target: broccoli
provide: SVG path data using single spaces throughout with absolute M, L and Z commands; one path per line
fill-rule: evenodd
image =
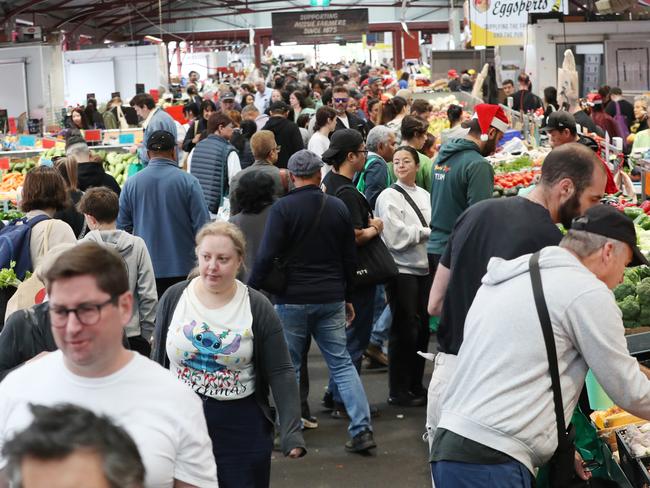
M 636 290 L 638 301 L 641 306 L 645 305 L 650 307 L 650 278 L 645 278 L 639 282 L 636 286 Z
M 617 302 L 618 305 L 622 313 L 623 321 L 633 321 L 638 320 L 641 312 L 641 308 L 639 304 L 636 299 L 632 296 L 627 296 L 621 301 Z
M 645 265 L 643 265 L 635 268 L 640 279 L 642 280 L 642 279 L 650 277 L 650 267 Z
M 622 301 L 625 297 L 630 296 L 636 297 L 636 285 L 626 278 L 624 281 L 613 290 L 615 297 L 617 301 Z
M 640 274 L 638 268 L 627 268 L 624 273 L 624 277 L 635 285 L 641 280 Z

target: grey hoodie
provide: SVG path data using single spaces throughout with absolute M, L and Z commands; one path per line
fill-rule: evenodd
M 113 249 L 119 253 L 125 261 L 128 271 L 129 287 L 134 296 L 133 316 L 126 328 L 127 337 L 142 335 L 148 341 L 153 333 L 157 304 L 157 295 L 154 272 L 152 262 L 144 240 L 121 230 L 92 230 L 81 240 L 100 243 Z
M 439 427 L 509 455 L 524 464 L 531 472 L 548 461 L 557 447 L 557 431 L 547 354 L 534 302 L 528 267 L 529 254 L 510 261 L 494 258 L 490 260 L 487 273 L 467 315 L 464 340 L 459 352 L 457 368 L 443 401 Z M 600 384 L 617 405 L 639 417 L 650 418 L 650 382 L 640 370 L 638 363 L 628 353 L 621 316 L 612 292 L 570 252 L 559 247 L 547 247 L 542 250 L 540 264 L 543 287 L 555 337 L 566 423 L 570 420 L 585 380 L 586 369 L 591 368 Z

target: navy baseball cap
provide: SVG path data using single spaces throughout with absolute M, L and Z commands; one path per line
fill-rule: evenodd
M 163 151 L 170 150 L 176 146 L 176 141 L 174 137 L 170 132 L 163 130 L 159 130 L 152 133 L 147 142 L 147 149 L 155 151 Z

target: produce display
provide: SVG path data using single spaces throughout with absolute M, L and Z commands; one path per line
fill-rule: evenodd
M 650 423 L 646 423 L 640 426 L 632 425 L 628 425 L 622 433 L 622 437 L 628 446 L 632 455 L 636 457 L 645 457 L 650 456 Z
M 650 269 L 647 265 L 626 269 L 623 282 L 614 289 L 614 295 L 623 317 L 623 321 L 626 328 L 635 328 L 641 326 L 650 325 Z
M 541 173 L 541 165 L 544 157 L 533 158 L 530 154 L 524 154 L 516 157 L 507 159 L 502 158 L 492 161 L 495 172 L 493 197 L 497 198 L 504 196 L 516 196 L 522 188 L 526 188 L 535 183 Z
M 136 154 L 124 153 L 107 153 L 104 151 L 97 151 L 98 156 L 102 156 L 102 160 L 104 161 L 104 167 L 107 172 L 112 175 L 120 186 L 123 186 L 128 176 L 129 167 L 133 164 L 138 164 L 138 157 Z
M 21 172 L 9 172 L 2 175 L 2 179 L 0 183 L 0 193 L 16 191 L 23 184 L 25 177 L 25 173 Z
M 442 131 L 450 127 L 449 121 L 447 117 L 447 110 L 450 105 L 460 105 L 458 100 L 453 94 L 448 96 L 434 99 L 429 101 L 429 103 L 432 107 L 432 111 L 429 120 L 429 132 L 438 138 Z

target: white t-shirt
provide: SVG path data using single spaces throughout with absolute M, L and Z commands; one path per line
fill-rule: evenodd
M 308 146 L 308 150 L 316 154 L 320 157 L 330 146 L 330 139 L 319 132 L 315 132 L 310 138 Z
M 167 354 L 170 360 L 170 370 L 197 393 L 220 400 L 233 400 L 247 397 L 254 393 L 255 383 L 253 360 L 253 338 L 252 325 L 253 321 L 248 288 L 237 280 L 237 290 L 232 300 L 224 306 L 216 309 L 209 309 L 200 302 L 195 292 L 196 283 L 199 278 L 195 278 L 183 292 L 176 307 L 169 327 L 166 346 Z
M 349 120 L 347 115 L 340 116 L 342 115 L 337 115 L 337 117 L 343 124 L 346 128 L 350 128 L 349 124 Z
M 14 371 L 0 383 L 0 447 L 17 432 L 27 427 L 32 419 L 28 403 L 50 406 L 61 403 L 72 403 L 109 417 L 129 433 L 137 445 L 146 470 L 145 488 L 172 488 L 175 479 L 200 487 L 218 487 L 215 461 L 200 398 L 173 377 L 170 372 L 154 362 L 136 353 L 127 365 L 112 375 L 100 378 L 81 377 L 71 373 L 64 364 L 61 351 L 55 351 Z M 6 460 L 0 458 L 0 468 L 4 467 Z

